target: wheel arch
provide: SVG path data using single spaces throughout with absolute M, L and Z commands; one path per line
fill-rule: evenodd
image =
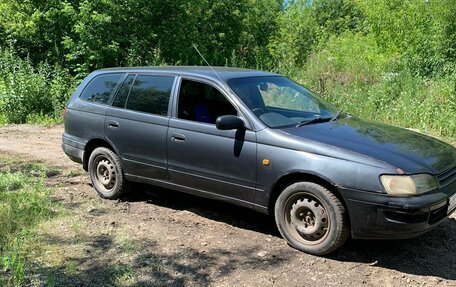
M 342 195 L 336 186 L 327 179 L 319 175 L 314 174 L 305 172 L 294 172 L 283 175 L 279 178 L 272 187 L 268 203 L 268 214 L 274 214 L 274 207 L 278 197 L 286 187 L 294 183 L 303 181 L 312 182 L 320 185 L 324 187 L 334 194 L 341 202 L 345 207 L 348 220 L 350 223 L 350 219 L 346 203 Z
M 88 169 L 88 163 L 90 156 L 93 151 L 94 150 L 99 147 L 103 147 L 107 148 L 111 150 L 118 155 L 117 151 L 112 144 L 107 141 L 106 139 L 98 138 L 94 138 L 90 140 L 89 140 L 85 146 L 83 158 L 83 168 L 86 172 Z

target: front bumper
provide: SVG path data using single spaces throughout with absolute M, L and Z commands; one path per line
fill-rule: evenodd
M 451 213 L 455 211 L 456 206 L 450 206 L 450 198 L 456 194 L 456 181 L 442 189 L 426 194 L 420 196 L 410 197 L 395 197 L 384 194 L 343 188 L 340 189 L 346 203 L 350 219 L 352 233 L 352 237 L 358 239 L 402 239 L 415 237 L 428 231 L 434 228 L 448 217 Z

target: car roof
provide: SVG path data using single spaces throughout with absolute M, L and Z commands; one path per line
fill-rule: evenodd
M 197 66 L 169 66 L 151 67 L 127 67 L 111 68 L 103 69 L 96 71 L 101 73 L 108 72 L 116 72 L 139 73 L 155 72 L 159 73 L 168 74 L 175 74 L 191 76 L 197 76 L 212 79 L 218 81 L 220 77 L 224 81 L 235 78 L 253 77 L 264 76 L 278 76 L 277 74 L 268 72 L 247 69 L 228 67 L 219 67 Z

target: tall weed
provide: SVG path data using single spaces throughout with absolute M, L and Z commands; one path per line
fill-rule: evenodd
M 15 55 L 15 53 L 7 49 L 0 50 L 0 121 L 10 123 L 26 123 L 27 117 L 34 114 L 43 115 L 53 118 L 58 118 L 64 106 L 65 101 L 69 98 L 69 94 L 74 86 L 74 82 L 67 72 L 59 67 L 52 67 L 46 64 L 42 64 L 35 68 L 28 59 L 22 59 Z

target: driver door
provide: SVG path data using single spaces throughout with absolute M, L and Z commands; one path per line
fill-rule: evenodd
M 179 90 L 174 115 L 170 120 L 167 138 L 168 152 L 168 165 L 173 183 L 194 189 L 200 193 L 245 201 L 250 203 L 254 201 L 256 181 L 256 136 L 254 132 L 246 129 L 238 130 L 220 130 L 216 128 L 215 121 L 220 115 L 237 115 L 238 111 L 235 107 L 220 90 L 208 82 L 192 79 L 182 79 Z

